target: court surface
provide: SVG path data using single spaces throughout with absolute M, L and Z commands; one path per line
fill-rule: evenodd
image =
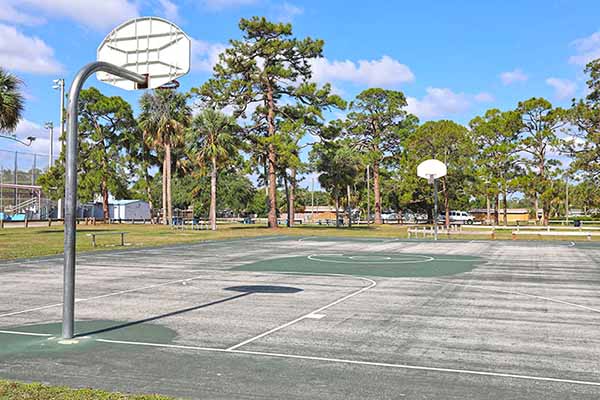
M 62 258 L 35 259 L 0 263 L 0 374 L 2 378 L 139 393 L 158 393 L 186 398 L 221 399 L 592 399 L 600 399 L 600 247 L 591 244 L 567 242 L 412 241 L 388 239 L 354 239 L 303 237 L 265 237 L 156 248 L 89 253 L 78 256 L 76 301 L 77 337 L 74 343 L 60 343 L 62 280 Z

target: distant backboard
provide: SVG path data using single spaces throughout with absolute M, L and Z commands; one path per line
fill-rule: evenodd
M 446 175 L 447 173 L 447 169 L 446 165 L 442 162 L 438 160 L 434 159 L 429 159 L 419 164 L 417 168 L 417 175 L 420 177 L 425 178 L 430 180 L 437 179 Z
M 157 88 L 167 84 L 189 72 L 191 55 L 191 40 L 178 26 L 164 19 L 156 17 L 143 17 L 130 20 L 112 30 L 97 49 L 97 60 L 110 63 L 148 77 L 148 88 Z M 96 75 L 99 80 L 127 90 L 133 90 L 138 88 L 136 83 L 126 79 L 120 78 L 105 72 L 98 72 Z

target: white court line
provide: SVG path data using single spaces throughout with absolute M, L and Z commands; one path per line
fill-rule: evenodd
M 442 285 L 447 284 L 457 286 L 468 287 L 484 291 L 491 291 L 509 294 L 513 294 L 523 296 L 545 300 L 547 301 L 559 303 L 575 307 L 584 309 L 595 312 L 600 313 L 600 309 L 598 309 L 582 305 L 548 297 L 529 294 L 521 292 L 506 290 L 499 289 L 467 284 L 462 284 L 439 280 L 433 281 L 417 280 L 416 281 L 432 284 Z
M 310 312 L 284 324 L 267 331 L 228 348 L 229 351 L 233 350 L 276 332 L 292 325 L 307 318 L 312 315 L 317 314 L 329 308 L 364 292 L 376 286 L 376 282 L 368 278 L 341 274 L 318 274 L 316 275 L 331 276 L 340 276 L 360 279 L 369 282 L 370 284 L 335 301 Z
M 162 283 L 115 292 L 110 293 L 76 300 L 76 303 L 100 299 L 134 292 L 165 286 L 178 283 L 191 281 L 200 279 L 204 277 L 204 275 L 188 278 L 170 281 Z M 45 309 L 49 308 L 58 307 L 63 305 L 62 301 L 61 303 L 57 303 L 24 310 L 2 314 L 0 314 L 0 318 L 5 317 L 22 314 L 26 313 Z
M 4 330 L 0 330 L 0 334 L 11 334 L 15 335 L 32 336 L 45 337 L 49 337 L 53 335 L 49 334 L 39 333 L 28 332 L 12 331 Z
M 280 353 L 225 349 L 184 345 L 178 345 L 127 341 L 103 339 L 94 339 L 95 341 L 114 344 L 119 344 L 180 349 L 225 353 L 241 354 L 259 356 L 282 358 L 307 360 L 334 363 L 358 365 L 400 369 L 449 373 L 467 375 L 471 375 L 506 378 L 557 383 L 564 383 L 591 386 L 600 386 L 600 382 L 567 379 L 529 375 L 463 369 L 430 367 L 405 364 L 398 364 L 379 362 L 354 360 L 313 356 L 308 356 Z
M 363 264 L 367 265 L 372 264 L 382 264 L 393 265 L 397 264 L 424 263 L 430 262 L 435 260 L 434 257 L 427 256 L 415 254 L 398 253 L 398 256 L 413 257 L 421 257 L 421 260 L 409 260 L 403 259 L 397 260 L 393 259 L 385 261 L 371 261 L 359 263 L 355 261 L 349 261 L 321 258 L 318 257 L 339 256 L 344 256 L 346 254 L 331 254 L 327 253 L 325 254 L 312 254 L 306 257 L 310 260 L 314 261 L 330 263 L 347 264 Z M 346 256 L 347 257 L 350 259 L 350 256 Z

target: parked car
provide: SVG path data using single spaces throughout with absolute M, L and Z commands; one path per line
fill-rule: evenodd
M 449 219 L 451 224 L 466 224 L 470 225 L 474 223 L 475 219 L 473 215 L 465 211 L 449 211 Z M 445 214 L 440 214 L 438 220 L 441 223 L 445 223 Z

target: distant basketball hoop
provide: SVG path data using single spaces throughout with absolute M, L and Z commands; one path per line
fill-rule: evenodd
M 437 179 L 447 175 L 447 166 L 441 161 L 434 159 L 429 159 L 419 164 L 417 168 L 417 174 L 419 177 L 427 179 L 430 184 L 433 184 L 434 198 L 434 213 L 433 217 L 434 233 L 434 240 L 438 240 L 438 231 L 437 227 L 438 221 L 438 207 L 437 184 Z

